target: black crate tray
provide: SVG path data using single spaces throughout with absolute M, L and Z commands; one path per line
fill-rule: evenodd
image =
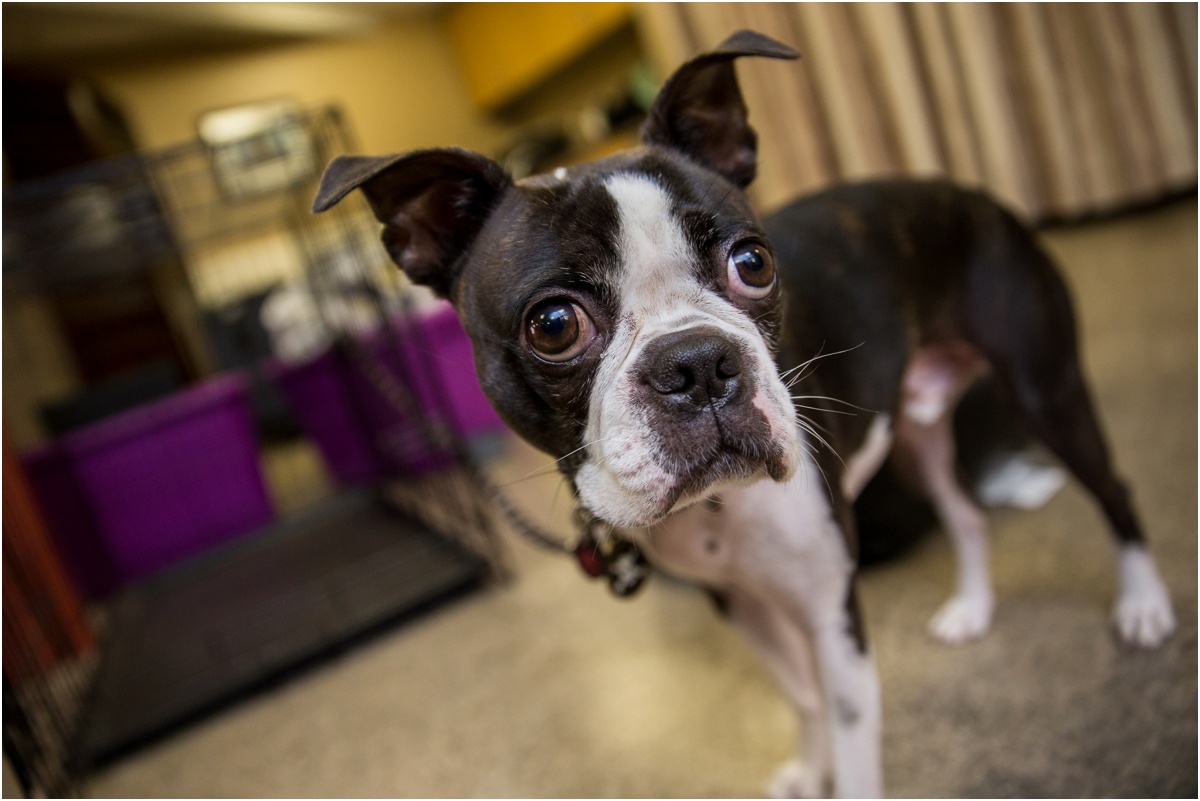
M 487 563 L 367 492 L 353 492 L 336 497 L 303 514 L 129 588 L 112 605 L 104 657 L 82 738 L 84 762 L 94 768 L 344 648 L 367 634 L 412 617 L 481 584 L 488 573 Z

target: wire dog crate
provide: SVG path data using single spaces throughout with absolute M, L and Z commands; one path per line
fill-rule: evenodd
M 306 110 L 281 103 L 203 116 L 196 141 L 110 160 L 5 191 L 4 270 L 9 292 L 39 293 L 151 275 L 173 296 L 171 329 L 191 354 L 193 385 L 66 433 L 50 444 L 59 484 L 72 487 L 66 503 L 24 462 L 58 545 L 64 528 L 111 546 L 98 506 L 112 501 L 113 491 L 94 492 L 76 459 L 88 443 L 104 442 L 162 412 L 162 406 L 215 380 L 244 383 L 255 443 L 301 433 L 320 455 L 330 480 L 291 488 L 286 510 L 273 510 L 251 530 L 223 531 L 152 571 L 108 575 L 116 591 L 98 603 L 98 653 L 68 672 L 70 692 L 51 693 L 9 670 L 33 645 L 5 620 L 5 748 L 30 792 L 71 795 L 88 769 L 345 643 L 486 580 L 508 576 L 487 482 L 471 454 L 469 439 L 501 426 L 475 384 L 470 348 L 451 311 L 409 287 L 378 246 L 377 225 L 365 202 L 355 196 L 319 217 L 308 211 L 322 168 L 335 154 L 354 151 L 345 120 L 335 107 Z M 173 465 L 196 460 L 175 452 Z M 126 460 L 145 465 L 146 455 L 134 454 Z M 104 560 L 94 555 L 82 560 L 93 567 Z M 160 481 L 173 467 L 152 470 Z

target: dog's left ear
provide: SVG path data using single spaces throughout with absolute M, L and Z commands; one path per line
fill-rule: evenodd
M 502 194 L 513 184 L 510 177 L 498 164 L 484 156 L 454 147 L 378 157 L 337 156 L 324 171 L 313 207 L 314 213 L 328 210 L 356 189 L 361 189 L 377 219 L 384 224 L 382 240 L 391 258 L 416 283 L 426 285 L 443 297 L 452 298 L 464 256 Z
M 717 172 L 741 188 L 748 186 L 755 177 L 757 164 L 756 134 L 747 121 L 747 110 L 738 85 L 733 61 L 739 57 L 754 56 L 787 59 L 797 59 L 801 55 L 790 47 L 754 31 L 742 30 L 732 35 L 715 49 L 684 64 L 668 79 L 652 105 L 641 133 L 643 143 L 666 146 L 681 152 L 696 162 Z

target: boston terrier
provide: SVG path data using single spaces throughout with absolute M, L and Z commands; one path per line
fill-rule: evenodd
M 495 161 L 457 148 L 378 157 L 340 156 L 327 167 L 313 209 L 322 212 L 360 188 L 383 227 L 383 246 L 407 275 L 453 302 L 473 343 L 478 379 L 497 411 L 518 435 L 555 457 L 585 513 L 609 525 L 606 536 L 638 547 L 654 566 L 710 589 L 772 670 L 800 716 L 799 757 L 779 771 L 769 790 L 776 796 L 822 796 L 831 784 L 840 796 L 881 796 L 880 687 L 856 602 L 853 500 L 891 451 L 911 467 L 952 538 L 958 562 L 957 587 L 930 624 L 934 636 L 954 644 L 986 633 L 993 610 L 984 514 L 957 480 L 951 414 L 966 386 L 985 369 L 1004 388 L 1025 423 L 1097 498 L 1115 534 L 1119 585 L 1114 614 L 1118 635 L 1131 646 L 1158 647 L 1174 629 L 1172 607 L 1123 484 L 1114 474 L 1080 368 L 1071 306 L 1063 280 L 1027 228 L 985 195 L 938 181 L 893 180 L 838 186 L 759 219 L 743 192 L 756 175 L 756 141 L 733 67 L 739 57 L 797 58 L 795 50 L 754 32 L 742 31 L 678 69 L 663 86 L 646 118 L 639 148 L 515 182 Z

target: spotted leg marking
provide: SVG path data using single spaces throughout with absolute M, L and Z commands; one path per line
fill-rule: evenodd
M 817 612 L 813 618 L 814 645 L 830 716 L 832 747 L 837 796 L 843 798 L 879 798 L 883 793 L 881 761 L 881 692 L 873 657 L 852 634 L 853 625 L 844 608 L 833 614 Z

